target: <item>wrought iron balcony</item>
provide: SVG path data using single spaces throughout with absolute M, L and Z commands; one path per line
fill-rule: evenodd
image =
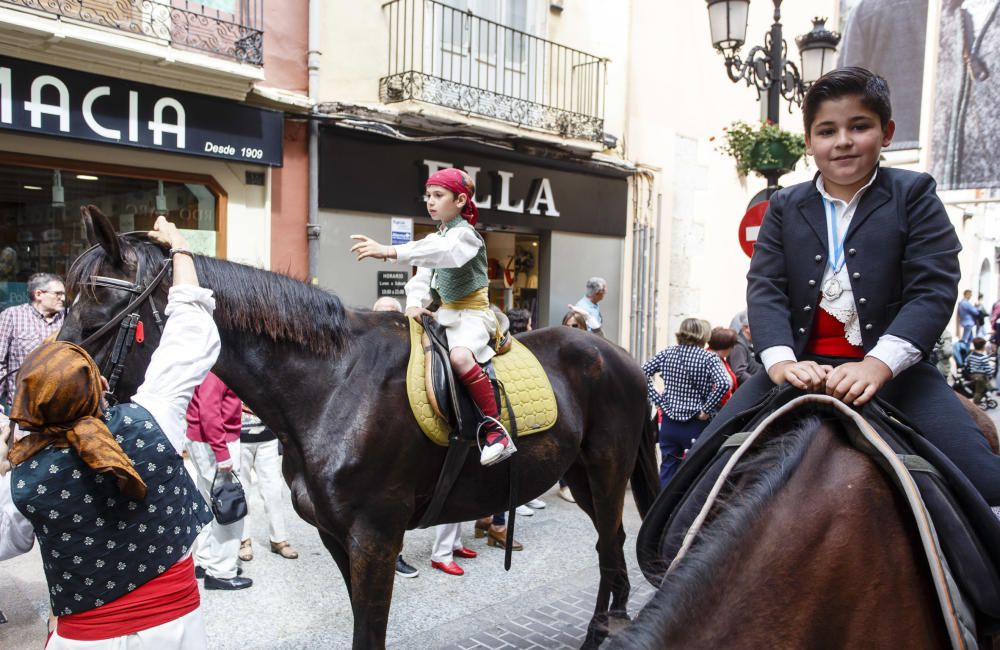
M 607 64 L 605 59 L 559 44 L 449 6 L 437 0 L 391 0 L 383 5 L 389 19 L 389 57 L 388 74 L 380 80 L 380 100 L 386 103 L 417 100 L 520 125 L 552 131 L 565 136 L 599 141 L 603 133 L 604 96 Z
M 174 46 L 198 50 L 258 66 L 263 64 L 263 0 L 204 0 L 200 2 L 190 2 L 186 0 L 0 0 L 0 5 L 10 5 L 60 17 L 168 42 Z

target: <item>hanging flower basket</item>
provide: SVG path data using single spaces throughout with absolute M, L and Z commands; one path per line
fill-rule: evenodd
M 778 171 L 782 173 L 792 170 L 805 152 L 804 136 L 786 131 L 769 122 L 761 123 L 756 129 L 746 122 L 738 121 L 725 128 L 724 143 L 718 150 L 733 157 L 736 162 L 738 174 L 744 176 L 752 170 L 761 174 L 766 171 Z

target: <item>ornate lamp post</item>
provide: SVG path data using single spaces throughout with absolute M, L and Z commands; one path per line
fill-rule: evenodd
M 745 44 L 750 0 L 706 0 L 708 9 L 713 46 L 724 56 L 727 73 L 733 82 L 743 81 L 757 90 L 758 99 L 766 92 L 768 121 L 779 124 L 779 103 L 782 96 L 790 103 L 800 105 L 808 87 L 822 75 L 835 68 L 836 48 L 840 40 L 839 34 L 825 28 L 825 18 L 814 18 L 812 31 L 795 38 L 800 54 L 800 61 L 798 66 L 788 58 L 787 46 L 783 38 L 780 17 L 781 0 L 772 0 L 774 6 L 773 23 L 764 40 L 764 45 L 753 46 L 743 60 L 739 50 Z M 768 171 L 764 173 L 769 189 L 777 186 L 779 171 Z

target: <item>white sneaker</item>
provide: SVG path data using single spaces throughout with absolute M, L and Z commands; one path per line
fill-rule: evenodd
M 533 499 L 528 501 L 525 505 L 534 510 L 544 509 L 546 507 L 546 503 L 539 499 Z
M 488 466 L 496 464 L 504 460 L 516 452 L 516 448 L 513 443 L 509 438 L 505 438 L 501 441 L 484 447 L 481 453 L 481 466 Z
M 479 425 L 476 436 L 478 441 L 480 433 L 484 424 L 491 422 L 495 423 L 504 432 L 504 437 L 500 439 L 495 443 L 483 446 L 481 450 L 481 466 L 489 466 L 501 462 L 513 454 L 517 451 L 513 441 L 507 434 L 506 430 L 500 422 L 494 418 L 490 417 L 486 417 Z
M 533 516 L 534 510 L 526 505 L 517 506 L 516 511 L 517 515 L 524 516 Z

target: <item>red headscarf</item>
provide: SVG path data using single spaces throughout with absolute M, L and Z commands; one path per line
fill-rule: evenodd
M 461 217 L 473 226 L 477 223 L 479 213 L 474 201 L 475 190 L 467 174 L 456 168 L 448 168 L 437 171 L 428 178 L 426 186 L 436 185 L 446 188 L 457 196 L 462 194 L 466 195 L 468 200 L 461 213 Z

